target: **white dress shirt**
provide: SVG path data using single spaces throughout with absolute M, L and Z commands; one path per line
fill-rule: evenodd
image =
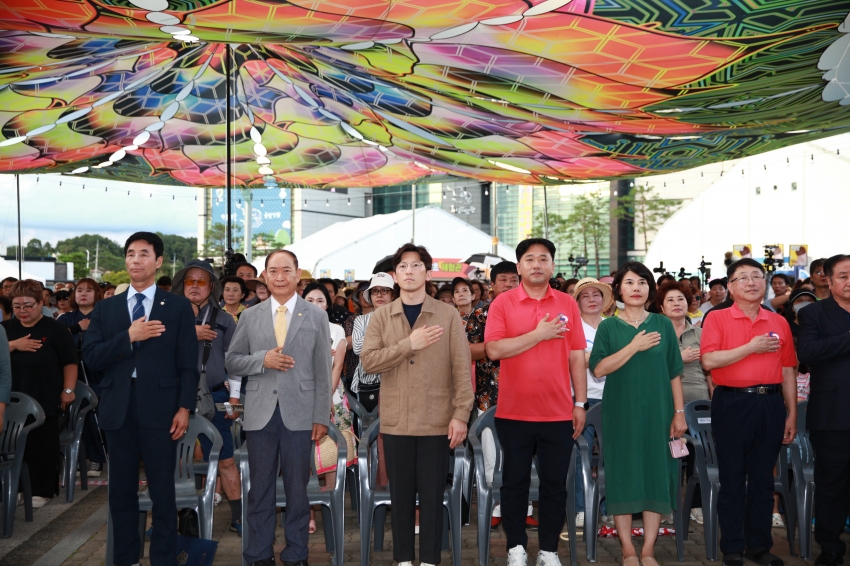
M 291 298 L 287 300 L 285 304 L 287 311 L 287 316 L 286 320 L 287 326 L 287 331 L 291 326 L 292 316 L 297 300 L 298 294 L 294 293 Z M 274 325 L 278 313 L 278 309 L 281 304 L 276 300 L 274 296 L 272 296 L 267 300 L 271 301 L 272 324 Z
M 153 304 L 155 294 L 157 286 L 154 284 L 141 291 L 137 291 L 131 286 L 126 290 L 127 298 L 128 313 L 132 324 L 133 320 L 133 313 L 136 302 L 136 294 L 140 292 L 145 296 L 142 302 L 145 314 L 145 320 L 149 317 Z M 132 374 L 133 379 L 137 377 L 135 368 Z M 133 346 L 131 341 L 131 350 Z

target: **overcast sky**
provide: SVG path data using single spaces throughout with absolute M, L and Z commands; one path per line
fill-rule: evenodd
M 121 183 L 67 176 L 41 175 L 36 183 L 36 175 L 21 175 L 21 231 L 24 244 L 34 237 L 55 244 L 59 240 L 87 233 L 97 233 L 121 243 L 133 232 L 142 230 L 176 234 L 189 237 L 197 236 L 198 204 L 194 197 L 199 193 L 198 189 L 183 187 L 165 187 L 132 183 Z M 17 218 L 15 177 L 11 175 L 0 175 L 0 248 L 4 254 L 7 246 L 17 245 Z

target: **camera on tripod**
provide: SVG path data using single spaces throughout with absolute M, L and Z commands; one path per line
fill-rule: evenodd
M 778 244 L 764 245 L 764 257 L 763 266 L 768 274 L 775 272 L 777 268 L 783 267 L 784 263 L 784 256 L 777 259 L 774 257 L 776 252 L 774 251 L 781 249 Z
M 578 277 L 579 270 L 583 267 L 588 265 L 588 258 L 581 256 L 573 256 L 571 253 L 568 258 L 570 266 L 574 268 L 574 277 Z
M 659 267 L 654 268 L 652 269 L 653 273 L 658 273 L 662 275 L 668 274 L 668 272 L 664 266 L 663 261 L 659 261 Z

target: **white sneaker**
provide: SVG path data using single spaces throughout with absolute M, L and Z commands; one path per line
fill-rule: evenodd
M 576 527 L 584 527 L 585 517 L 585 513 L 583 512 L 578 512 L 576 515 Z
M 527 566 L 527 554 L 525 549 L 520 544 L 508 550 L 508 561 L 507 566 Z
M 397 566 L 413 566 L 413 563 L 410 561 L 406 561 L 402 562 L 399 562 Z
M 674 524 L 674 518 L 672 513 L 670 514 L 663 514 L 661 518 L 661 524 L 664 525 L 670 525 Z
M 785 524 L 780 514 L 776 513 L 772 514 L 772 527 L 775 528 L 785 528 Z
M 41 508 L 45 506 L 51 499 L 38 496 L 32 496 L 32 502 L 33 508 Z
M 703 524 L 704 522 L 703 510 L 700 508 L 693 508 L 690 513 L 690 518 L 699 524 Z
M 537 566 L 563 566 L 558 556 L 557 552 L 540 551 L 537 557 Z
M 221 503 L 223 499 L 221 494 L 217 493 L 214 493 L 214 507 L 216 507 Z
M 414 533 L 415 535 L 419 535 L 420 533 L 420 527 L 419 525 L 415 525 Z

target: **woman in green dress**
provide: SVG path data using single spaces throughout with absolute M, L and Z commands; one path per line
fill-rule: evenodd
M 623 566 L 657 566 L 653 552 L 662 516 L 676 507 L 675 497 L 679 462 L 671 456 L 668 442 L 673 438 L 680 438 L 686 430 L 682 384 L 683 363 L 674 329 L 669 319 L 662 315 L 647 312 L 644 306 L 655 299 L 656 287 L 650 270 L 640 262 L 630 262 L 619 268 L 612 286 L 615 297 L 626 305 L 616 316 L 605 320 L 599 326 L 590 359 L 590 369 L 596 375 L 607 375 L 602 405 L 602 436 L 605 448 L 606 497 L 608 514 L 613 515 L 623 554 Z M 644 542 L 639 563 L 631 537 L 632 513 L 643 513 Z

